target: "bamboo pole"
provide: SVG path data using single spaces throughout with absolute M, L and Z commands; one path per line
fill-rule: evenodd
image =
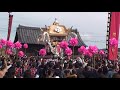
M 95 67 L 95 55 L 94 57 L 94 69 Z
M 26 48 L 25 50 L 25 56 L 26 54 Z
M 93 54 L 92 65 L 93 70 L 94 68 L 94 56 Z
M 73 61 L 74 59 L 74 45 L 73 47 Z

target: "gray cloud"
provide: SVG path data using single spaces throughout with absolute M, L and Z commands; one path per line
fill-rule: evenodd
M 92 45 L 96 45 L 100 48 L 105 48 L 106 43 L 104 43 L 106 39 L 107 23 L 107 12 L 13 12 L 12 14 L 14 15 L 13 19 L 13 23 L 11 39 L 14 40 L 14 39 L 16 28 L 19 24 L 24 25 L 40 27 L 44 27 L 46 25 L 48 26 L 52 24 L 55 18 L 57 18 L 60 24 L 62 24 L 69 28 L 69 27 L 73 26 L 73 28 L 77 28 L 83 39 L 83 40 L 87 41 L 85 43 L 89 45 L 92 44 Z M 5 38 L 7 34 L 8 17 L 8 13 L 6 12 L 0 12 L 0 36 L 1 38 Z M 85 36 L 88 35 L 90 36 Z M 95 42 L 98 41 L 100 42 Z M 91 39 L 92 37 L 92 41 Z M 5 29 L 2 29 L 3 28 Z

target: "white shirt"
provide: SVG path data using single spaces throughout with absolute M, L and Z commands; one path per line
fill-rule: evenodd
M 55 78 L 61 78 L 59 76 L 55 76 Z

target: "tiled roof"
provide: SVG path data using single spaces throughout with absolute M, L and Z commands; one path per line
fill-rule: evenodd
M 40 28 L 36 27 L 31 27 L 19 25 L 17 29 L 15 38 L 14 42 L 19 41 L 22 43 L 35 44 L 39 44 L 37 40 L 38 36 L 42 33 L 41 32 Z M 42 44 L 42 43 L 41 42 L 41 44 Z
M 37 38 L 38 38 L 41 33 L 42 35 L 42 32 L 40 28 L 38 27 L 32 27 L 19 25 L 17 29 L 15 38 L 14 42 L 19 41 L 22 43 L 35 44 L 45 44 L 42 42 L 38 43 Z M 78 37 L 78 42 L 79 42 L 78 46 L 82 46 L 82 45 L 86 46 L 82 39 L 81 38 L 81 37 L 78 31 L 76 30 L 72 30 L 72 32 L 76 33 Z M 68 36 L 71 37 L 73 36 Z M 42 30 L 44 30 L 43 28 Z

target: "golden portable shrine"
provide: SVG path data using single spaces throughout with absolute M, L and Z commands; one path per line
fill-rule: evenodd
M 26 43 L 30 46 L 29 47 L 26 52 L 28 56 L 29 55 L 33 55 L 36 56 L 38 55 L 38 51 L 42 48 L 46 48 L 47 49 L 47 53 L 46 57 L 52 56 L 55 55 L 59 56 L 60 53 L 57 52 L 57 49 L 56 49 L 60 41 L 61 42 L 63 40 L 69 41 L 71 37 L 77 37 L 78 39 L 78 44 L 76 47 L 75 45 L 74 52 L 75 50 L 74 54 L 77 55 L 78 55 L 77 51 L 79 47 L 83 45 L 84 46 L 86 46 L 82 39 L 81 38 L 81 37 L 77 29 L 67 28 L 63 25 L 60 25 L 56 19 L 55 20 L 52 25 L 48 26 L 45 25 L 45 28 L 33 27 L 26 26 L 20 25 L 19 25 L 17 29 L 15 38 L 14 42 L 19 41 L 23 44 Z M 71 47 L 70 45 L 69 47 Z

